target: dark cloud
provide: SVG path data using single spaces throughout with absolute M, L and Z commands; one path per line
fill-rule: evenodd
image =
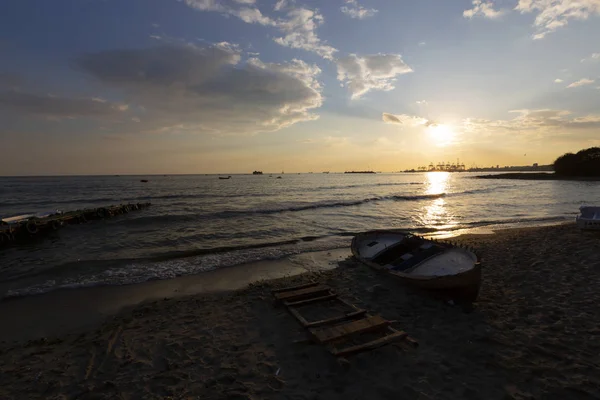
M 127 106 L 108 102 L 100 99 L 78 98 L 65 98 L 49 96 L 44 96 L 16 91 L 12 91 L 0 92 L 0 107 L 21 114 L 29 114 L 59 119 L 67 118 L 90 117 L 106 118 L 120 115 L 127 110 Z
M 137 116 L 141 122 L 131 123 L 130 129 L 141 131 L 166 131 L 170 128 L 192 132 L 201 131 L 220 133 L 246 133 L 275 130 L 300 121 L 315 119 L 310 110 L 319 107 L 322 102 L 320 86 L 315 77 L 321 72 L 318 67 L 296 60 L 282 64 L 269 64 L 253 58 L 240 65 L 240 55 L 235 46 L 225 43 L 209 47 L 201 47 L 190 45 L 164 45 L 148 49 L 114 50 L 85 55 L 76 60 L 77 67 L 101 82 L 121 90 L 127 103 L 142 110 Z
M 20 75 L 13 73 L 4 72 L 0 72 L 0 89 L 5 88 L 12 89 L 20 86 L 24 83 L 24 79 Z

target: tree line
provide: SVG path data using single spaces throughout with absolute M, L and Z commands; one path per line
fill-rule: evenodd
M 580 151 L 574 154 L 572 153 L 567 153 L 557 158 L 553 164 L 555 173 L 562 176 L 577 176 L 581 177 L 586 176 L 600 176 L 600 147 L 592 147 Z

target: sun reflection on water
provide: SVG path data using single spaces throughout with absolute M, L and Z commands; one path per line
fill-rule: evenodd
M 455 217 L 449 212 L 446 200 L 442 197 L 432 200 L 422 208 L 422 223 L 427 227 L 431 227 L 440 230 L 438 233 L 440 234 L 457 226 L 458 222 Z M 428 172 L 426 176 L 425 188 L 426 194 L 431 195 L 446 193 L 448 188 L 450 173 L 446 172 Z

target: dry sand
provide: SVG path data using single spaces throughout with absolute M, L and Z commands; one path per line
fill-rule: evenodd
M 501 231 L 494 235 L 467 236 L 457 239 L 475 246 L 484 259 L 484 282 L 478 303 L 469 311 L 447 304 L 401 286 L 348 258 L 336 269 L 256 284 L 235 292 L 188 296 L 142 304 L 118 315 L 89 331 L 40 340 L 0 344 L 0 399 L 300 399 L 583 399 L 600 398 L 600 235 L 579 232 L 572 226 L 560 226 Z M 345 298 L 388 319 L 420 342 L 418 349 L 389 346 L 338 361 L 321 346 L 292 343 L 305 337 L 298 323 L 284 309 L 273 306 L 270 293 L 273 288 L 301 283 L 313 278 L 330 285 Z

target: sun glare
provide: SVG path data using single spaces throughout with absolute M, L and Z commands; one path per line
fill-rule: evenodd
M 428 132 L 430 136 L 435 142 L 438 146 L 443 146 L 447 145 L 451 143 L 454 137 L 454 133 L 451 127 L 447 125 L 441 124 L 432 125 L 428 128 Z

